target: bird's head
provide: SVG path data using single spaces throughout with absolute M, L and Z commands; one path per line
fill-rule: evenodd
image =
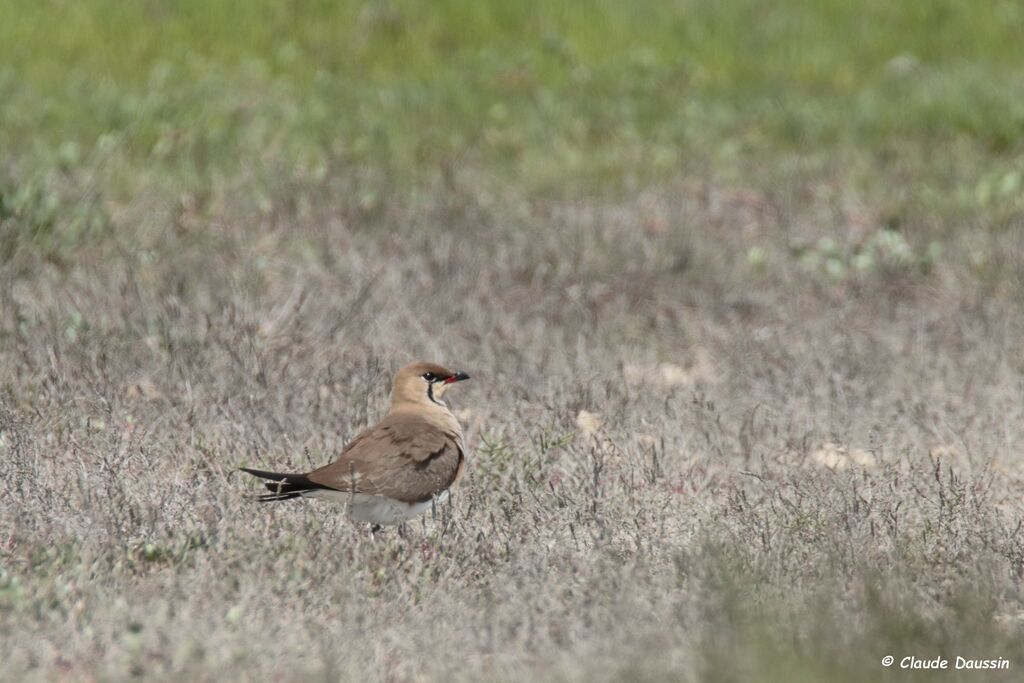
M 469 379 L 469 375 L 464 372 L 453 370 L 434 363 L 424 362 L 417 362 L 404 366 L 396 375 L 393 382 L 392 400 L 393 404 L 408 402 L 421 404 L 426 403 L 430 404 L 445 405 L 441 400 L 447 389 L 458 382 Z

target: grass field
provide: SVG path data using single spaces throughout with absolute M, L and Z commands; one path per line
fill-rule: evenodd
M 1019 680 L 1024 662 L 1024 47 L 1020 3 L 751 2 L 294 2 L 12 2 L 0 6 L 0 565 L 0 680 L 789 681 Z M 298 470 L 323 463 L 386 408 L 388 379 L 397 366 L 420 357 L 460 366 L 474 377 L 450 395 L 471 447 L 470 466 L 451 503 L 406 530 L 375 537 L 321 502 L 258 506 L 238 465 Z M 1008 660 L 1008 670 L 931 672 L 900 670 L 903 656 Z

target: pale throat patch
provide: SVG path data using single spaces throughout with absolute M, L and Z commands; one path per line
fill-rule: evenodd
M 430 383 L 425 381 L 427 385 L 426 391 L 429 400 L 436 404 L 447 407 L 447 404 L 441 399 L 449 385 L 442 381 Z

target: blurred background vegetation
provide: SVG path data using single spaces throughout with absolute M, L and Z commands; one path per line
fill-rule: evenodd
M 695 173 L 724 185 L 792 192 L 813 178 L 845 184 L 880 210 L 884 224 L 897 228 L 905 211 L 923 212 L 946 228 L 969 216 L 997 230 L 1024 209 L 1021 160 L 1024 119 L 1024 5 L 1014 0 L 895 3 L 884 0 L 796 0 L 782 4 L 745 0 L 655 2 L 437 0 L 337 1 L 191 0 L 123 3 L 112 0 L 11 0 L 0 5 L 0 216 L 8 217 L 5 240 L 77 240 L 102 234 L 119 207 L 144 195 L 153 201 L 178 201 L 185 192 L 200 212 L 229 198 L 264 213 L 335 174 L 348 174 L 364 207 L 455 183 L 460 172 L 487 182 L 497 192 L 544 198 L 620 195 Z

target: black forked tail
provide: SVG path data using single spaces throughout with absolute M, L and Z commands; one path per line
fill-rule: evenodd
M 329 488 L 311 481 L 304 474 L 296 474 L 278 473 L 247 468 L 239 468 L 243 471 L 258 477 L 269 480 L 264 485 L 271 493 L 257 496 L 258 502 L 268 502 L 286 500 L 301 497 L 302 493 L 308 491 Z

